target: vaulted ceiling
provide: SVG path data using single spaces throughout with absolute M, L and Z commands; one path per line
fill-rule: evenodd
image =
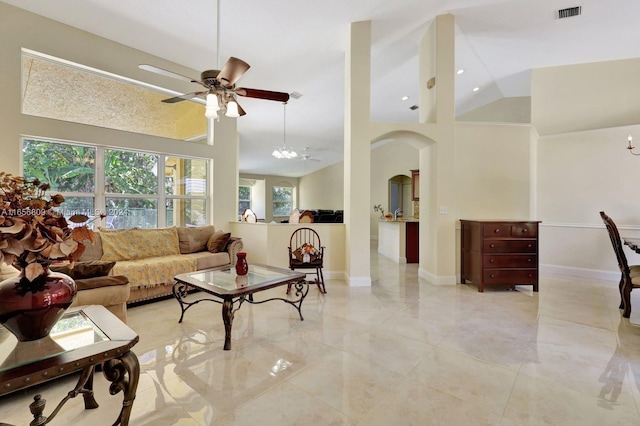
M 286 113 L 286 142 L 299 152 L 308 146 L 311 156 L 322 161 L 277 160 L 271 156 L 272 150 L 283 142 L 283 105 L 276 102 L 242 98 L 242 106 L 249 114 L 238 119 L 241 172 L 299 176 L 342 160 L 343 148 L 344 56 L 350 22 L 372 20 L 372 81 L 371 116 L 373 121 L 416 122 L 419 112 L 408 108 L 418 102 L 417 59 L 418 43 L 437 14 L 452 13 L 456 20 L 456 67 L 465 69 L 464 73 L 456 77 L 456 110 L 460 114 L 505 97 L 529 96 L 531 69 L 542 67 L 640 57 L 639 2 L 635 0 L 581 0 L 569 2 L 554 0 L 405 0 L 393 2 L 386 0 L 220 0 L 220 57 L 223 64 L 230 55 L 250 63 L 251 69 L 237 82 L 241 86 L 302 94 L 301 98 L 289 100 Z M 2 1 L 196 70 L 213 69 L 218 64 L 216 4 L 215 0 L 55 0 L 4 0 Z M 557 9 L 582 6 L 582 15 L 564 19 L 557 19 Z

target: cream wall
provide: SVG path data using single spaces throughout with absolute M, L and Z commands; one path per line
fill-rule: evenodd
M 456 117 L 456 121 L 482 122 L 505 123 L 531 123 L 531 97 L 510 97 L 508 98 L 503 98 L 463 114 Z
M 545 135 L 639 124 L 640 116 L 640 85 L 637 80 L 640 73 L 640 58 L 535 69 L 532 73 L 531 93 L 532 101 L 531 111 L 532 121 L 540 135 Z
M 299 191 L 299 202 L 298 204 L 301 209 L 320 209 L 343 210 L 344 202 L 344 162 L 340 162 L 301 177 L 299 182 L 300 186 Z
M 640 125 L 632 126 L 588 131 L 541 137 L 538 142 L 538 216 L 543 221 L 540 244 L 540 264 L 563 268 L 567 271 L 586 275 L 595 271 L 609 271 L 611 278 L 619 277 L 616 260 L 606 231 L 598 213 L 603 210 L 616 222 L 622 236 L 640 236 L 640 210 L 637 205 L 640 198 L 640 157 L 631 156 L 625 148 L 627 134 L 632 133 L 640 135 Z M 625 248 L 630 263 L 640 263 L 640 256 Z
M 465 124 L 459 122 L 456 126 L 455 167 L 456 207 L 454 211 L 448 211 L 459 219 L 501 219 L 524 220 L 530 219 L 530 180 L 532 169 L 531 159 L 532 127 L 527 125 Z
M 411 177 L 411 169 L 419 169 L 419 151 L 415 146 L 408 143 L 396 140 L 377 145 L 371 152 L 371 174 L 370 178 L 371 196 L 371 206 L 363 207 L 370 221 L 371 238 L 378 239 L 378 220 L 381 213 L 373 211 L 373 205 L 381 204 L 386 212 L 389 212 L 389 189 L 388 180 L 397 175 L 403 175 Z M 412 216 L 411 211 L 406 211 L 404 216 Z

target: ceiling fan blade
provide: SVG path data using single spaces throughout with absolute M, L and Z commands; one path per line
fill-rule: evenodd
M 246 112 L 240 105 L 237 101 L 236 99 L 236 102 L 238 106 L 238 111 L 240 116 L 242 116 L 246 115 Z
M 163 69 L 152 65 L 146 64 L 140 64 L 138 67 L 143 70 L 152 72 L 169 77 L 179 79 L 190 82 L 198 83 L 200 81 L 195 79 Z
M 163 103 L 175 103 L 180 102 L 184 100 L 189 100 L 207 93 L 208 92 L 193 92 L 195 93 L 191 93 L 178 96 L 162 100 Z
M 238 79 L 250 68 L 250 65 L 242 60 L 231 56 L 220 72 L 216 78 L 223 83 L 226 87 L 233 86 Z
M 257 89 L 241 88 L 236 89 L 236 94 L 242 96 L 261 99 L 283 102 L 288 102 L 289 98 L 290 97 L 288 93 L 271 91 Z

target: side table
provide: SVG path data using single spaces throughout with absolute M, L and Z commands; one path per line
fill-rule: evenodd
M 80 379 L 73 390 L 60 402 L 48 417 L 43 415 L 46 402 L 39 394 L 29 406 L 34 418 L 30 425 L 43 425 L 50 422 L 68 400 L 82 394 L 84 399 L 85 409 L 93 409 L 99 407 L 93 396 L 93 374 L 96 365 L 102 364 L 105 377 L 111 382 L 109 394 L 114 395 L 122 391 L 124 396 L 122 409 L 114 425 L 128 425 L 133 402 L 135 398 L 140 372 L 138 359 L 131 349 L 139 340 L 138 335 L 102 305 L 91 305 L 69 309 L 56 325 L 48 337 L 30 342 L 18 342 L 10 332 L 0 326 L 0 396 L 39 384 L 76 372 L 81 371 Z

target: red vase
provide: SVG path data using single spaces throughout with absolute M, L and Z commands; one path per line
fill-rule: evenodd
M 246 275 L 248 271 L 248 264 L 246 258 L 246 253 L 244 252 L 240 252 L 238 253 L 237 254 L 237 261 L 235 266 L 237 275 Z
M 19 275 L 7 279 L 0 283 L 0 323 L 12 333 L 20 341 L 32 341 L 48 336 L 52 328 L 72 303 L 77 292 L 75 281 L 67 275 L 56 272 L 52 272 L 45 268 L 46 272 L 30 282 L 25 278 L 23 270 Z

